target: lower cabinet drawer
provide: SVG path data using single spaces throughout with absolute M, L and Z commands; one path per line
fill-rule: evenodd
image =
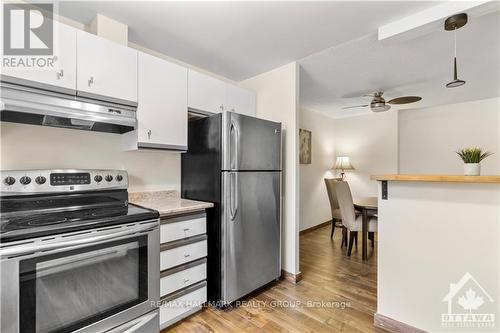
M 205 212 L 200 214 L 193 214 L 185 216 L 182 216 L 171 218 L 162 219 L 160 227 L 160 242 L 161 244 L 165 243 L 206 233 L 206 216 Z
M 207 269 L 206 259 L 201 259 L 201 260 L 186 264 L 161 273 L 160 276 L 160 296 L 164 296 L 172 293 L 178 290 L 194 284 L 198 282 L 202 281 L 206 279 Z
M 160 271 L 166 270 L 170 268 L 190 262 L 207 256 L 207 245 L 206 236 L 200 236 L 204 238 L 195 240 L 195 242 L 189 243 L 183 246 L 181 242 L 180 246 L 174 245 L 176 247 L 170 248 L 165 248 L 162 244 L 160 255 Z M 187 240 L 189 242 L 192 240 Z
M 186 290 L 182 290 L 166 298 L 160 306 L 160 328 L 162 329 L 191 314 L 199 310 L 203 304 L 207 299 L 207 295 L 206 282 L 202 282 L 194 286 L 186 288 Z

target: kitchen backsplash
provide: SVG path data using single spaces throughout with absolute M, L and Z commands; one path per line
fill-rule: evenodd
M 1 144 L 1 155 L 0 166 L 1 170 L 18 169 L 74 168 L 123 169 L 129 172 L 129 192 L 169 190 L 180 191 L 180 154 L 161 151 L 122 151 L 121 135 L 117 134 L 81 131 L 69 129 L 46 127 L 2 122 L 0 126 Z

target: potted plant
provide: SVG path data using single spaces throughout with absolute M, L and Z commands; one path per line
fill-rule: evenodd
M 492 154 L 492 153 L 485 151 L 484 153 L 481 148 L 477 147 L 472 147 L 470 148 L 465 148 L 456 152 L 464 162 L 464 174 L 467 176 L 480 176 L 480 162 Z

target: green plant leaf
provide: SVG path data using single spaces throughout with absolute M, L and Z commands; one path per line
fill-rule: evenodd
M 481 148 L 477 147 L 471 147 L 469 148 L 465 148 L 456 152 L 460 157 L 463 161 L 465 163 L 479 163 L 486 158 L 494 154 L 492 153 L 487 151 L 483 152 Z

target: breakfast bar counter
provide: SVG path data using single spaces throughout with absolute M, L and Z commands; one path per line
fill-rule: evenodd
M 416 175 L 391 175 L 372 176 L 372 180 L 378 181 L 378 281 L 376 325 L 386 327 L 399 327 L 402 331 L 453 332 L 467 327 L 466 331 L 498 332 L 499 325 L 500 275 L 500 176 Z M 493 314 L 480 322 L 475 321 L 478 317 L 470 317 L 471 314 Z M 476 298 L 483 300 L 468 308 L 465 300 Z
M 398 181 L 421 182 L 438 182 L 469 183 L 500 183 L 500 176 L 496 175 L 488 176 L 473 176 L 451 175 L 429 175 L 407 174 L 390 174 L 388 175 L 376 175 L 371 177 L 372 180 L 383 181 Z

